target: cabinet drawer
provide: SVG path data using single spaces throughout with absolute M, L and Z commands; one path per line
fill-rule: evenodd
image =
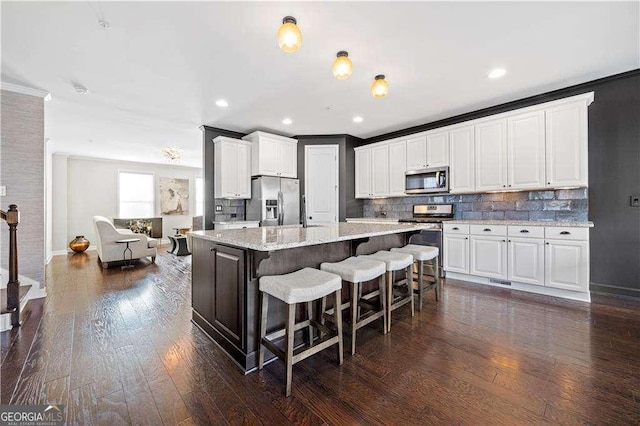
M 508 226 L 508 236 L 511 237 L 534 238 L 544 238 L 544 227 L 538 226 Z
M 444 230 L 446 233 L 453 234 L 469 234 L 469 230 L 470 226 L 469 225 L 451 224 L 444 224 Z
M 589 240 L 589 228 L 563 227 L 545 227 L 545 239 L 554 239 L 577 240 Z
M 503 225 L 470 225 L 470 233 L 476 235 L 507 236 L 507 226 Z

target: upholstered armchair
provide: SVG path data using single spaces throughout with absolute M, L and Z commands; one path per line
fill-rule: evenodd
M 135 238 L 141 240 L 137 242 L 129 243 L 129 247 L 132 252 L 132 259 L 139 259 L 145 257 L 151 257 L 151 261 L 155 263 L 155 259 L 157 254 L 157 240 L 146 236 L 145 234 L 138 234 L 126 229 L 116 229 L 112 223 L 107 218 L 99 216 L 94 216 L 93 219 L 95 232 L 96 232 L 98 256 L 103 268 L 108 268 L 108 262 L 124 261 L 123 253 L 126 245 L 115 242 L 122 239 Z

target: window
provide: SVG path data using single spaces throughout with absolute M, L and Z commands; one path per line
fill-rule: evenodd
M 154 216 L 154 175 L 151 173 L 121 172 L 119 174 L 119 218 L 145 218 Z
M 202 216 L 204 208 L 204 183 L 202 177 L 198 177 L 195 181 L 196 195 L 195 193 L 196 201 L 196 216 Z

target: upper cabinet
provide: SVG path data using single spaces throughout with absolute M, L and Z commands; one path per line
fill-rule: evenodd
M 450 174 L 450 192 L 457 193 L 471 192 L 475 191 L 475 141 L 474 126 L 467 126 L 452 130 L 450 133 L 450 153 L 451 157 Z
M 508 189 L 537 189 L 545 187 L 545 111 L 536 111 L 507 118 L 508 128 Z
M 424 135 L 407 139 L 406 144 L 406 170 L 417 170 L 436 167 L 443 167 L 449 165 L 449 131 L 441 132 L 430 132 Z
M 449 166 L 449 131 L 445 131 L 431 134 L 427 134 L 426 147 L 426 156 L 427 160 L 426 167 L 428 168 Z
M 507 188 L 507 142 L 506 119 L 500 119 L 481 123 L 475 126 L 475 169 L 476 191 L 502 190 Z
M 215 160 L 214 177 L 215 181 L 214 188 L 214 198 L 239 199 L 251 199 L 251 175 L 250 171 L 251 161 L 251 144 L 245 141 L 221 136 L 214 139 L 214 154 Z
M 587 104 L 583 102 L 578 102 L 547 109 L 545 113 L 546 125 L 546 187 L 571 186 L 588 186 L 587 161 L 588 157 L 587 152 L 588 145 L 587 136 Z
M 407 156 L 406 151 L 406 141 L 391 142 L 388 147 L 389 151 L 389 196 L 405 196 L 405 165 Z
M 297 140 L 277 135 L 270 134 L 257 131 L 242 138 L 251 143 L 252 149 L 251 176 L 273 176 L 291 178 L 297 178 Z
M 569 187 L 588 187 L 587 162 L 588 157 L 587 122 L 587 108 L 593 100 L 593 92 L 528 107 L 417 134 L 356 148 L 356 198 L 405 196 L 405 171 L 449 166 L 450 193 L 468 193 L 494 191 L 536 190 Z

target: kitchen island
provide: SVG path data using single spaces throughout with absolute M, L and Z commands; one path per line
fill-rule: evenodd
M 198 231 L 191 233 L 192 239 L 192 321 L 218 344 L 245 373 L 254 370 L 257 364 L 258 336 L 258 280 L 260 276 L 285 274 L 306 267 L 318 268 L 322 262 L 337 262 L 354 255 L 370 254 L 375 252 L 405 245 L 411 236 L 420 232 L 422 226 L 413 224 L 379 224 L 340 223 L 332 225 L 304 228 L 297 226 L 281 226 L 215 231 Z M 268 330 L 283 326 L 285 318 L 285 304 L 275 300 L 270 304 Z M 344 296 L 348 296 L 348 288 L 345 287 Z M 303 311 L 298 312 L 301 320 Z

